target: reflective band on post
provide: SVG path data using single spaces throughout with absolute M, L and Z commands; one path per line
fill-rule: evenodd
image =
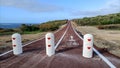
M 89 49 L 91 49 L 91 47 L 86 47 Z
M 91 41 L 91 39 L 88 39 L 88 41 Z
M 13 45 L 13 47 L 16 47 L 16 45 Z
M 51 45 L 48 45 L 48 47 L 51 47 Z
M 16 38 L 13 38 L 14 41 Z
M 48 37 L 48 41 L 49 40 L 52 38 Z

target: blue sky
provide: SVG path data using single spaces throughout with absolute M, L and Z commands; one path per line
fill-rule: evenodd
M 99 15 L 103 15 L 107 14 L 116 13 L 120 12 L 120 0 L 0 0 L 0 23 L 40 23 L 53 20 L 70 19 L 86 17 L 96 16 Z

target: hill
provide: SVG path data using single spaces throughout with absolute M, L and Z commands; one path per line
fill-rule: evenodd
M 102 25 L 115 24 L 120 24 L 120 13 L 114 13 L 116 14 L 103 15 L 101 17 L 101 15 L 94 17 L 86 17 L 79 19 L 73 19 L 73 21 L 77 23 L 79 25 L 85 26 L 88 25 Z
M 23 24 L 18 28 L 8 29 L 0 28 L 0 35 L 5 35 L 12 34 L 18 32 L 16 33 L 27 34 L 36 33 L 49 31 L 53 31 L 59 29 L 60 26 L 64 24 L 66 24 L 66 20 L 54 20 L 56 21 L 51 21 L 45 22 L 41 24 Z

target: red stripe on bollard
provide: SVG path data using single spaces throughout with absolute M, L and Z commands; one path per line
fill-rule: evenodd
M 14 41 L 16 38 L 13 38 Z
M 86 47 L 89 49 L 91 49 L 91 47 Z
M 91 41 L 91 39 L 88 39 L 88 41 Z
M 51 45 L 48 45 L 48 47 L 51 47 Z
M 13 45 L 13 47 L 16 47 L 16 45 Z
M 48 37 L 48 41 L 49 40 L 52 38 Z

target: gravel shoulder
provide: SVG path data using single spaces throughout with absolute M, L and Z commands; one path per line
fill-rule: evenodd
M 93 34 L 94 38 L 94 43 L 97 47 L 102 48 L 104 48 L 108 50 L 108 52 L 109 52 L 119 57 L 120 57 L 120 30 L 100 30 L 95 27 L 97 26 L 77 26 L 74 22 L 74 24 L 77 29 L 78 30 L 84 35 L 88 33 L 91 34 Z

